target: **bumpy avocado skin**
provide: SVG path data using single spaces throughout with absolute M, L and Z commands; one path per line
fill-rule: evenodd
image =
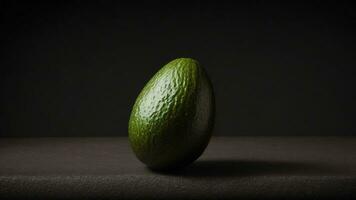
M 215 100 L 212 85 L 206 73 L 196 60 L 189 58 L 180 58 L 172 61 L 167 64 L 156 73 L 146 85 L 139 95 L 133 107 L 129 122 L 129 140 L 132 148 L 138 159 L 144 163 L 150 168 L 156 170 L 167 170 L 180 168 L 189 164 L 198 158 L 203 152 L 210 140 L 214 122 L 215 108 Z

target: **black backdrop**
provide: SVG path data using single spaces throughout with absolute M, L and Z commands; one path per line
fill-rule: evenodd
M 250 1 L 246 3 L 211 2 L 169 3 L 165 1 L 144 3 L 86 3 L 79 1 L 58 4 L 48 3 L 30 3 L 14 1 L 1 1 L 0 6 L 1 37 L 0 82 L 1 93 L 0 136 L 127 136 L 127 124 L 131 108 L 140 90 L 153 74 L 164 64 L 177 57 L 192 57 L 200 61 L 211 77 L 216 92 L 217 112 L 215 135 L 283 135 L 355 135 L 355 127 L 353 123 L 355 91 L 356 39 L 355 35 L 356 15 L 355 6 L 350 2 L 333 2 L 315 1 L 311 3 L 298 2 L 281 4 L 259 1 Z

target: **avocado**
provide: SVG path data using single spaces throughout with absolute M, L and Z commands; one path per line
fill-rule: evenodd
M 168 170 L 181 168 L 191 163 L 201 155 L 208 144 L 210 139 L 214 123 L 215 111 L 215 99 L 211 82 L 202 66 L 196 60 L 189 58 L 179 58 L 170 62 L 160 69 L 148 82 L 138 96 L 132 110 L 128 128 L 130 145 L 137 158 L 153 170 Z

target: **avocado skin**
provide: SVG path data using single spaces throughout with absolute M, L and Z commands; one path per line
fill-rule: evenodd
M 178 58 L 168 63 L 157 72 L 145 86 L 137 98 L 132 110 L 129 122 L 129 141 L 134 153 L 140 161 L 144 163 L 150 168 L 154 170 L 168 170 L 181 168 L 189 164 L 198 158 L 202 154 L 210 139 L 214 123 L 215 113 L 215 99 L 212 85 L 205 71 L 196 60 L 189 58 Z

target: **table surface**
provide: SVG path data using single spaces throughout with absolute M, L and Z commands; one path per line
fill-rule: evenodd
M 46 199 L 50 198 L 67 199 L 235 199 L 239 198 L 250 199 L 286 198 L 291 199 L 314 199 L 318 198 L 345 199 L 356 198 L 356 138 L 352 137 L 213 137 L 208 147 L 202 156 L 193 164 L 183 170 L 172 173 L 162 173 L 152 172 L 136 159 L 129 146 L 128 139 L 123 137 L 104 137 L 100 138 L 0 138 L 0 199 L 19 199 L 23 198 Z

